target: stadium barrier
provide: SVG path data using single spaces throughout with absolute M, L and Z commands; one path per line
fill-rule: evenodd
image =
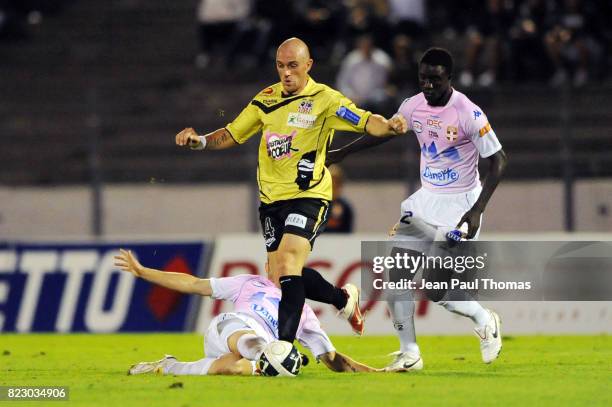
M 563 301 L 551 302 L 527 302 L 496 301 L 482 304 L 494 309 L 503 317 L 504 333 L 516 334 L 559 333 L 612 333 L 612 302 Z M 388 237 L 379 234 L 365 235 L 360 234 L 345 236 L 322 236 L 317 239 L 313 252 L 309 258 L 308 265 L 318 270 L 331 282 L 340 286 L 348 282 L 360 285 L 361 241 L 384 241 Z M 215 241 L 215 248 L 209 269 L 208 277 L 222 277 L 245 273 L 263 274 L 266 255 L 262 238 L 257 234 L 220 235 Z M 415 321 L 419 334 L 470 334 L 472 327 L 471 320 L 450 313 L 441 307 L 428 301 L 419 301 L 416 308 Z M 392 334 L 393 330 L 386 307 L 386 302 L 372 301 L 361 305 L 366 310 L 366 334 Z M 595 234 L 572 235 L 566 234 L 485 235 L 482 239 L 528 241 L 537 240 L 611 240 L 611 235 Z M 336 315 L 336 310 L 331 306 L 310 302 L 326 331 L 332 334 L 351 334 L 351 328 Z M 202 302 L 196 327 L 197 331 L 202 332 L 212 317 L 217 313 L 229 310 L 231 305 L 220 301 L 206 299 Z
M 112 332 L 187 331 L 193 329 L 193 323 L 199 303 L 199 298 L 180 294 L 170 290 L 152 285 L 114 267 L 114 258 L 120 247 L 130 247 L 143 263 L 151 267 L 202 276 L 210 244 L 202 241 L 146 242 L 123 240 L 113 242 L 89 243 L 13 242 L 0 244 L 0 332 Z

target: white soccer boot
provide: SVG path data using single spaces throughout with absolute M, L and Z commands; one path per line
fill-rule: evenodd
M 398 351 L 390 354 L 390 356 L 395 356 L 394 361 L 386 367 L 385 366 L 384 371 L 389 372 L 406 372 L 411 371 L 422 370 L 424 364 L 420 354 L 411 352 L 404 352 Z
M 163 374 L 163 368 L 167 366 L 171 362 L 176 362 L 177 360 L 174 356 L 170 355 L 165 355 L 165 357 L 157 361 L 151 362 L 141 362 L 131 366 L 128 372 L 128 375 L 133 375 L 149 373 Z
M 490 310 L 486 310 L 490 313 L 491 317 L 490 321 L 482 328 L 474 328 L 476 334 L 480 340 L 480 346 L 482 357 L 484 363 L 491 363 L 498 357 L 501 351 L 502 347 L 501 320 L 497 313 Z
M 359 304 L 360 296 L 360 290 L 354 285 L 349 283 L 343 286 L 342 289 L 347 296 L 347 303 L 343 309 L 339 311 L 340 315 L 347 319 L 355 333 L 362 336 L 364 329 L 364 318 L 361 312 Z

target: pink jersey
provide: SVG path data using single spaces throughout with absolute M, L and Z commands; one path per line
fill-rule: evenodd
M 429 106 L 422 92 L 405 100 L 398 110 L 406 119 L 410 128 L 416 135 L 421 149 L 420 172 L 422 186 L 436 193 L 458 193 L 470 191 L 479 185 L 478 156 L 489 157 L 501 149 L 501 145 L 486 116 L 479 107 L 469 100 L 464 94 L 454 90 L 446 106 Z
M 234 303 L 233 312 L 245 314 L 259 323 L 272 338 L 278 340 L 278 310 L 281 297 L 281 290 L 274 285 L 271 281 L 262 276 L 246 274 L 230 277 L 210 279 L 212 290 L 212 298 L 230 301 Z M 306 304 L 303 309 L 296 337 L 302 345 L 306 346 L 315 356 L 335 350 L 328 336 L 322 329 L 319 321 L 311 307 Z

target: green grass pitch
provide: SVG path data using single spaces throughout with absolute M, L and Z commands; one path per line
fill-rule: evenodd
M 448 406 L 515 405 L 520 406 L 565 405 L 612 406 L 612 337 L 606 335 L 590 336 L 528 336 L 506 337 L 501 357 L 492 365 L 481 364 L 477 338 L 473 337 L 423 337 L 419 339 L 425 363 L 425 370 L 417 373 L 387 374 L 336 374 L 315 363 L 305 367 L 298 378 L 232 377 L 206 376 L 197 377 L 144 375 L 127 377 L 126 371 L 132 363 L 159 359 L 165 353 L 173 354 L 182 361 L 202 358 L 202 338 L 196 334 L 36 335 L 1 334 L 0 339 L 0 385 L 69 385 L 69 402 L 19 402 L 19 406 L 49 404 L 53 405 L 140 406 L 342 406 L 433 405 Z M 332 337 L 336 347 L 357 359 L 381 368 L 390 359 L 384 355 L 396 349 L 397 341 L 394 337 L 366 336 L 362 338 L 350 337 Z

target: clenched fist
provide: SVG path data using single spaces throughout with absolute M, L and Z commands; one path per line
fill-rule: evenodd
M 402 114 L 396 114 L 390 119 L 389 119 L 388 123 L 392 130 L 397 134 L 403 134 L 407 132 L 408 130 L 408 126 L 407 122 L 405 118 Z
M 175 141 L 177 145 L 181 146 L 185 146 L 187 145 L 191 147 L 197 146 L 200 142 L 199 136 L 193 128 L 187 128 L 179 132 L 175 137 Z

